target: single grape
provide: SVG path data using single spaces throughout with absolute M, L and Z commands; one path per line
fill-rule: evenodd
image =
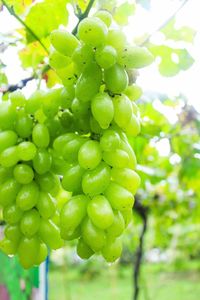
M 39 175 L 36 176 L 36 180 L 42 191 L 50 193 L 53 197 L 57 195 L 60 189 L 60 182 L 59 177 L 54 174 L 51 172 L 46 172 L 45 174 Z
M 106 40 L 106 44 L 110 45 L 116 49 L 118 51 L 122 49 L 126 45 L 127 41 L 127 39 L 125 35 L 122 31 L 123 30 L 117 29 L 112 29 L 108 31 L 107 39 Z
M 111 226 L 108 228 L 106 230 L 107 235 L 110 240 L 120 236 L 123 232 L 125 228 L 125 223 L 124 218 L 121 212 L 119 211 L 115 211 L 114 214 L 114 220 Z
M 38 234 L 39 234 L 40 239 L 52 249 L 56 250 L 57 249 L 63 246 L 63 242 L 60 236 L 60 232 L 58 227 L 50 220 L 47 220 L 41 219 L 39 230 Z
M 25 164 L 18 164 L 14 169 L 13 173 L 16 180 L 18 182 L 21 184 L 26 184 L 30 183 L 33 179 L 34 178 L 34 174 L 33 169 L 29 166 Z
M 135 194 L 140 184 L 141 180 L 138 174 L 133 170 L 126 168 L 122 169 L 118 168 L 113 168 L 111 171 L 111 176 L 113 180 L 117 183 L 121 185 L 128 190 L 133 194 Z
M 45 261 L 45 260 L 48 255 L 48 249 L 46 245 L 47 244 L 41 243 L 40 242 L 39 249 L 39 250 L 35 259 L 35 265 L 39 265 L 38 266 L 44 261 Z
M 15 108 L 8 102 L 10 101 L 4 101 L 0 103 L 0 129 L 3 130 L 7 130 L 13 129 L 16 118 L 16 113 Z
M 35 209 L 31 209 L 31 210 L 24 212 L 24 213 L 20 222 L 20 229 L 24 236 L 29 237 L 29 238 L 36 234 L 39 228 L 40 224 L 40 216 L 39 212 Z
M 120 138 L 118 134 L 118 133 L 111 129 L 106 129 L 108 130 L 105 130 L 101 138 L 100 139 L 100 146 L 103 151 L 113 151 L 119 147 L 120 143 Z
M 21 239 L 22 235 L 21 230 L 20 232 L 20 228 L 18 224 L 13 224 L 15 225 L 6 225 L 4 233 L 5 233 L 5 237 L 10 240 L 17 244 L 18 244 L 20 239 Z
M 10 240 L 6 238 L 2 238 L 4 239 L 0 240 L 0 250 L 7 255 L 15 255 L 17 253 L 17 249 L 18 245 L 17 243 Z
M 24 107 L 26 102 L 26 99 L 21 90 L 20 91 L 19 89 L 9 94 L 10 101 L 13 107 L 15 108 L 20 107 Z
M 87 259 L 91 257 L 94 253 L 90 247 L 86 244 L 82 238 L 81 237 L 78 241 L 77 248 L 77 253 L 79 257 L 83 259 Z
M 25 142 L 21 142 L 17 147 L 17 153 L 20 160 L 27 161 L 32 160 L 35 156 L 37 152 L 37 148 L 36 147 L 32 142 L 26 141 Z
M 34 158 L 33 159 L 33 167 L 37 173 L 41 175 L 45 173 L 50 170 L 52 162 L 52 158 L 50 153 L 45 149 L 38 149 L 38 150 Z
M 78 194 L 82 192 L 82 177 L 84 173 L 84 169 L 82 169 L 79 165 L 75 165 L 71 167 L 65 172 L 65 173 L 62 180 L 62 185 L 65 190 L 71 192 L 73 192 L 73 194 Z
M 7 223 L 11 225 L 16 224 L 21 220 L 23 213 L 23 211 L 15 204 L 11 204 L 7 206 L 6 206 L 3 211 L 3 218 L 6 222 Z
M 37 146 L 41 148 L 46 148 L 49 144 L 50 139 L 48 129 L 44 124 L 38 124 L 34 126 L 32 133 L 32 137 L 33 143 Z
M 142 90 L 138 85 L 134 84 L 130 85 L 129 85 L 124 92 L 128 97 L 131 101 L 134 101 L 140 98 L 142 94 Z
M 23 237 L 20 242 L 19 245 L 17 252 L 18 252 L 19 260 L 23 268 L 27 269 L 31 267 L 35 264 L 35 261 L 39 251 L 40 247 L 40 242 L 38 238 L 38 237 L 35 236 L 30 238 L 26 237 Z
M 117 238 L 119 239 L 108 241 L 106 244 L 103 248 L 102 250 L 102 254 L 106 261 L 109 262 L 113 262 L 121 256 L 122 250 L 122 244 L 121 239 Z
M 39 189 L 37 184 L 34 181 L 21 187 L 20 191 L 19 192 L 17 195 L 16 201 L 17 205 L 21 210 L 25 211 L 30 209 L 34 207 L 37 203 L 39 195 Z
M 5 181 L 11 178 L 13 173 L 13 169 L 11 168 L 6 168 L 2 166 L 0 166 L 0 184 L 4 183 Z
M 115 149 L 117 150 L 103 152 L 103 159 L 106 163 L 112 167 L 116 167 L 123 168 L 128 166 L 129 164 L 129 157 L 128 153 L 123 150 L 119 149 Z
M 65 56 L 57 51 L 55 50 L 53 51 L 52 51 L 49 57 L 49 63 L 52 68 L 57 69 L 63 68 L 70 64 L 71 63 L 71 59 L 69 57 Z
M 20 184 L 13 178 L 12 177 L 8 179 L 4 182 L 4 183 L 0 185 L 0 205 L 2 205 L 4 207 L 13 203 L 14 203 L 16 196 L 20 188 Z
M 53 143 L 53 147 L 58 154 L 61 155 L 62 155 L 63 149 L 64 146 L 70 141 L 76 138 L 76 135 L 73 133 L 66 133 L 68 134 L 64 134 L 59 136 L 55 139 Z
M 94 57 L 94 51 L 92 47 L 88 45 L 84 44 L 76 48 L 73 54 L 72 59 L 76 65 L 78 69 L 82 72 L 86 66 L 90 64 L 93 61 Z
M 128 84 L 128 76 L 126 72 L 123 67 L 117 64 L 115 64 L 110 68 L 105 70 L 104 74 L 104 78 L 106 86 L 112 93 L 117 94 L 121 93 L 122 92 L 127 88 Z
M 18 163 L 19 159 L 18 155 L 17 146 L 11 146 L 0 153 L 0 165 L 4 166 L 2 167 L 6 167 L 8 168 L 12 167 Z
M 111 13 L 110 13 L 106 10 L 100 10 L 96 12 L 94 16 L 98 18 L 104 22 L 107 27 L 111 27 L 110 26 L 112 22 L 112 17 Z
M 57 51 L 66 56 L 71 56 L 76 48 L 78 47 L 79 43 L 78 39 L 72 34 L 68 32 L 65 30 L 58 29 L 53 31 L 50 36 L 50 39 L 53 46 Z
M 29 97 L 28 101 L 26 101 L 25 107 L 25 111 L 30 114 L 34 114 L 41 106 L 42 102 L 42 98 L 44 97 L 45 92 L 41 90 L 37 90 Z
M 31 136 L 33 126 L 33 122 L 32 118 L 23 111 L 19 111 L 17 117 L 16 123 L 15 125 L 15 129 L 18 135 L 23 138 L 27 138 Z
M 16 145 L 18 138 L 17 134 L 13 131 L 11 130 L 8 130 L 0 132 L 0 153 L 4 150 L 12 146 Z
M 113 66 L 116 62 L 117 58 L 117 54 L 116 49 L 109 45 L 107 45 L 102 48 L 98 48 L 95 53 L 95 59 L 97 63 L 100 67 L 104 69 L 108 69 Z
M 131 120 L 131 117 L 133 113 L 132 106 L 132 104 L 128 97 L 123 94 L 122 95 L 118 95 L 113 98 L 114 112 L 114 120 L 119 127 L 126 127 L 128 122 Z
M 78 160 L 81 167 L 85 169 L 91 169 L 91 170 L 97 167 L 100 162 L 102 158 L 102 154 L 100 146 L 98 142 L 90 140 L 90 141 L 85 142 L 81 147 L 78 153 Z
M 55 214 L 56 208 L 55 198 L 54 200 L 51 196 L 51 195 L 45 192 L 40 192 L 38 201 L 37 206 L 37 208 L 40 214 L 43 219 L 47 219 L 51 218 Z
M 77 136 L 77 137 L 69 141 L 63 146 L 62 153 L 63 158 L 67 161 L 72 163 L 77 161 L 79 151 L 81 147 L 85 140 L 84 139 Z

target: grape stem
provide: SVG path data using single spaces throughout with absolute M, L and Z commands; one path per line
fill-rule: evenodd
M 26 29 L 33 38 L 38 41 L 47 54 L 49 54 L 49 52 L 45 45 L 44 44 L 40 39 L 28 25 L 15 13 L 13 6 L 9 6 L 5 0 L 2 0 L 3 5 L 6 7 L 10 14 L 16 18 Z
M 77 15 L 78 19 L 78 22 L 74 29 L 73 28 L 72 34 L 76 35 L 77 34 L 78 26 L 81 21 L 88 16 L 91 9 L 95 1 L 96 0 L 90 0 L 88 4 L 88 5 L 83 13 L 80 13 L 80 11 Z

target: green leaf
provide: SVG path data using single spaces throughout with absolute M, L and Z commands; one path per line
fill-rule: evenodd
M 8 84 L 8 80 L 6 75 L 4 73 L 0 72 L 0 87 L 4 86 Z
M 149 49 L 155 57 L 159 57 L 160 61 L 158 65 L 159 70 L 161 74 L 162 75 L 167 77 L 174 76 L 180 72 L 181 70 L 185 70 L 189 69 L 194 62 L 194 60 L 187 50 L 185 49 L 174 49 L 164 45 L 160 46 L 156 46 L 154 45 L 149 47 Z
M 123 26 L 128 24 L 128 20 L 129 16 L 133 15 L 135 11 L 135 5 L 136 4 L 132 3 L 125 2 L 116 8 L 115 11 L 114 16 L 113 16 L 115 20 L 118 24 Z
M 20 15 L 24 13 L 28 6 L 29 6 L 35 1 L 33 0 L 7 0 L 6 3 L 10 6 L 12 6 L 15 12 L 15 13 Z
M 175 24 L 175 19 L 174 19 L 166 25 L 166 26 L 160 31 L 164 33 L 167 39 L 169 39 L 177 41 L 183 41 L 191 43 L 194 41 L 194 38 L 196 34 L 196 31 L 190 27 L 184 26 L 178 29 L 176 29 Z
M 26 17 L 25 22 L 31 29 L 40 39 L 48 37 L 52 30 L 53 30 L 59 27 L 59 25 L 66 25 L 68 21 L 68 12 L 66 6 L 68 0 L 45 0 L 44 2 L 36 3 L 30 10 L 27 16 Z M 27 31 L 27 42 L 29 43 L 35 40 L 33 36 Z
M 46 53 L 44 52 L 43 47 L 42 49 L 38 41 L 35 42 L 30 44 L 26 46 L 26 47 L 19 51 L 19 57 L 21 61 L 22 65 L 22 67 L 27 68 L 31 67 L 33 68 L 37 68 L 38 64 L 42 62 L 44 58 Z

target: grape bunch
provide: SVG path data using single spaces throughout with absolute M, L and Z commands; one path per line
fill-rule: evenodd
M 77 36 L 60 29 L 53 31 L 50 36 L 52 49 L 49 59 L 49 64 L 56 72 L 62 83 L 61 87 L 45 91 L 37 90 L 28 99 L 19 91 L 13 92 L 7 101 L 0 103 L 0 205 L 3 209 L 3 218 L 6 223 L 4 240 L 0 241 L 0 249 L 9 255 L 18 254 L 21 264 L 26 268 L 39 264 L 46 258 L 49 249 L 57 249 L 63 246 L 63 241 L 77 239 L 77 253 L 82 259 L 87 259 L 95 253 L 100 254 L 110 263 L 120 257 L 122 250 L 121 237 L 131 218 L 135 194 L 140 184 L 140 178 L 136 172 L 136 159 L 134 151 L 129 142 L 129 137 L 136 137 L 140 131 L 140 122 L 138 108 L 134 101 L 141 96 L 141 90 L 133 81 L 135 69 L 141 68 L 151 63 L 153 58 L 146 48 L 130 45 L 122 31 L 118 29 L 112 29 L 112 16 L 107 11 L 99 11 L 94 16 L 85 18 L 79 23 Z

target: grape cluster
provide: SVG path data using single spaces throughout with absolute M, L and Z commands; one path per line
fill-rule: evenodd
M 121 236 L 130 221 L 135 194 L 140 183 L 140 178 L 135 171 L 136 165 L 135 153 L 129 142 L 129 137 L 135 137 L 140 131 L 140 123 L 137 106 L 134 101 L 141 96 L 141 89 L 132 82 L 131 76 L 135 69 L 143 67 L 152 62 L 152 55 L 144 48 L 130 45 L 121 30 L 110 28 L 113 18 L 107 11 L 98 11 L 94 17 L 88 17 L 81 21 L 78 27 L 77 37 L 66 31 L 58 29 L 51 33 L 52 50 L 49 59 L 49 63 L 59 76 L 63 85 L 59 88 L 46 91 L 38 90 L 27 99 L 19 90 L 10 94 L 10 98 L 0 104 L 0 204 L 3 208 L 3 217 L 6 223 L 5 237 L 0 243 L 0 249 L 10 255 L 18 254 L 21 264 L 27 268 L 40 263 L 47 257 L 48 248 L 55 249 L 63 247 L 63 240 L 78 239 L 77 252 L 80 257 L 86 259 L 98 252 L 109 262 L 115 261 L 121 254 L 122 249 Z

